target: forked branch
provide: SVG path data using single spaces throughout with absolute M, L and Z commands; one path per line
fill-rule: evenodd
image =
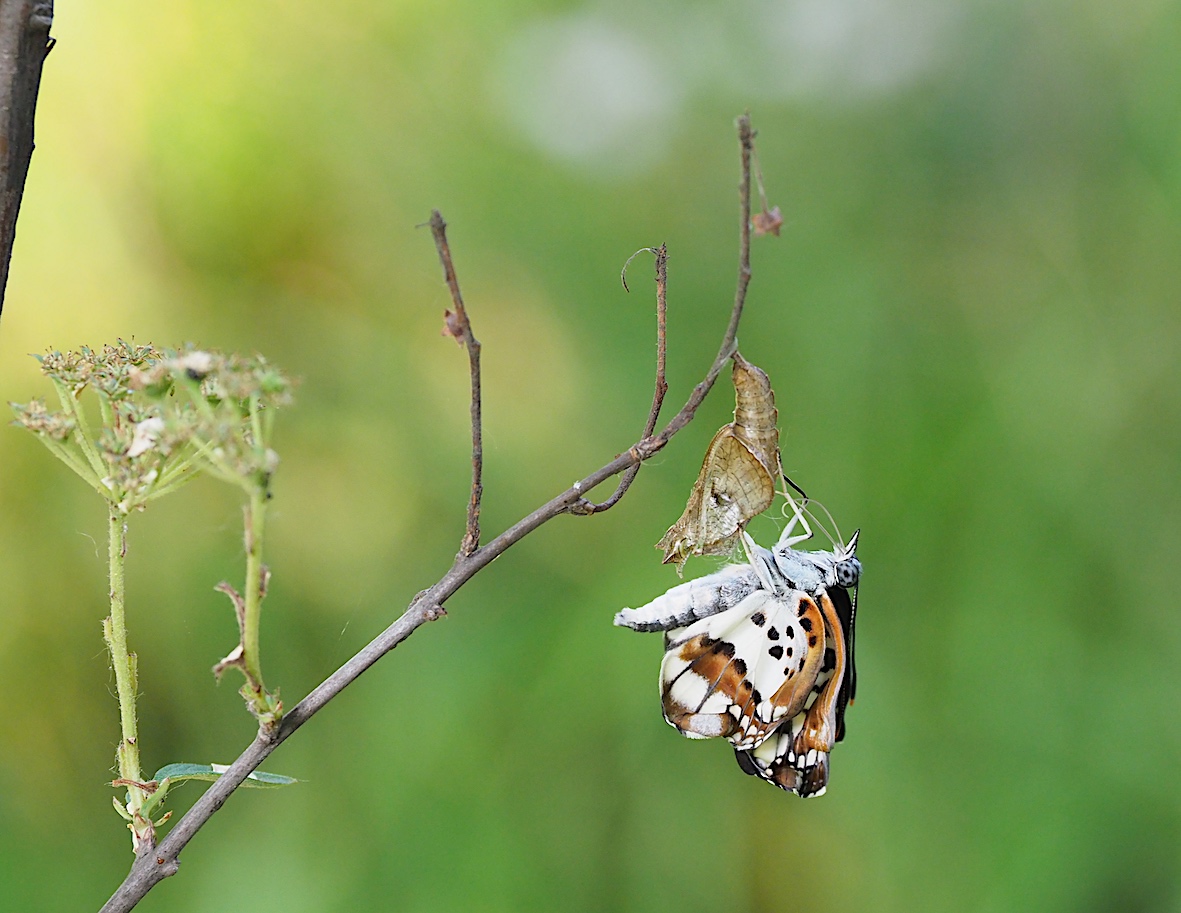
M 684 406 L 659 433 L 653 434 L 663 395 L 664 366 L 663 327 L 658 328 L 657 391 L 644 435 L 635 445 L 530 513 L 483 547 L 477 546 L 478 528 L 472 518 L 478 515 L 478 360 L 473 359 L 473 468 L 475 477 L 465 546 L 471 541 L 472 551 L 459 553 L 451 567 L 437 583 L 417 595 L 402 615 L 288 712 L 273 731 L 260 734 L 217 781 L 197 800 L 157 847 L 144 846 L 123 883 L 103 908 L 103 913 L 126 913 L 155 885 L 178 870 L 178 854 L 247 777 L 283 742 L 368 668 L 412 634 L 420 626 L 443 615 L 442 605 L 463 585 L 507 549 L 546 522 L 564 513 L 593 513 L 606 507 L 592 505 L 588 511 L 585 495 L 605 481 L 638 465 L 662 449 L 678 431 L 690 422 L 737 346 L 737 331 L 749 282 L 751 153 L 754 135 L 746 114 L 737 121 L 742 160 L 740 192 L 741 219 L 738 287 L 729 322 L 717 356 L 703 380 L 695 387 Z M 430 220 L 456 308 L 457 329 L 466 343 L 470 331 L 443 234 L 445 224 L 437 211 Z M 608 500 L 617 503 L 622 491 Z M 658 269 L 663 254 L 658 252 Z

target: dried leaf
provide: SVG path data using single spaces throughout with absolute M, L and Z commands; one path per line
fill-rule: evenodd
M 733 375 L 736 397 L 735 421 L 719 430 L 708 447 L 702 467 L 684 512 L 656 546 L 664 551 L 664 564 L 674 561 L 681 567 L 689 555 L 715 555 L 729 553 L 750 519 L 767 509 L 773 501 L 781 471 L 778 443 L 777 412 L 769 380 L 764 372 L 735 353 Z
M 769 210 L 765 209 L 752 217 L 752 223 L 756 236 L 761 236 L 769 233 L 779 237 L 780 229 L 784 221 L 778 205 Z
M 454 337 L 457 343 L 462 346 L 463 342 L 463 331 L 459 315 L 455 312 L 448 308 L 444 314 L 444 326 L 440 335 Z

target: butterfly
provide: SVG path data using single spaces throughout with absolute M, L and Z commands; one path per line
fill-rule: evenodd
M 643 607 L 619 611 L 614 624 L 639 631 L 665 631 L 665 651 L 660 673 L 662 708 L 666 721 L 687 738 L 724 738 L 732 743 L 740 769 L 805 797 L 821 795 L 827 786 L 831 748 L 844 737 L 844 713 L 855 694 L 856 678 L 853 647 L 857 588 L 862 570 L 856 552 L 859 533 L 833 551 L 804 551 L 791 547 L 799 541 L 790 524 L 773 549 L 761 548 L 743 533 L 748 562 L 729 565 L 716 573 L 678 585 Z

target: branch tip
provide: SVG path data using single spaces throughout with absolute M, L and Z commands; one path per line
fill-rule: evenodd
M 478 549 L 480 536 L 479 518 L 482 498 L 482 412 L 481 401 L 480 344 L 474 336 L 459 285 L 446 235 L 447 224 L 438 210 L 433 209 L 430 224 L 438 255 L 455 310 L 445 309 L 443 335 L 451 336 L 468 351 L 471 394 L 470 416 L 472 444 L 472 480 L 465 531 L 460 550 L 462 556 L 469 557 Z

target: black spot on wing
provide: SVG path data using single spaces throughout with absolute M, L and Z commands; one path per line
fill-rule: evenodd
M 777 644 L 771 647 L 768 650 L 769 655 L 776 659 L 780 659 L 783 655 L 784 651 L 782 646 Z

